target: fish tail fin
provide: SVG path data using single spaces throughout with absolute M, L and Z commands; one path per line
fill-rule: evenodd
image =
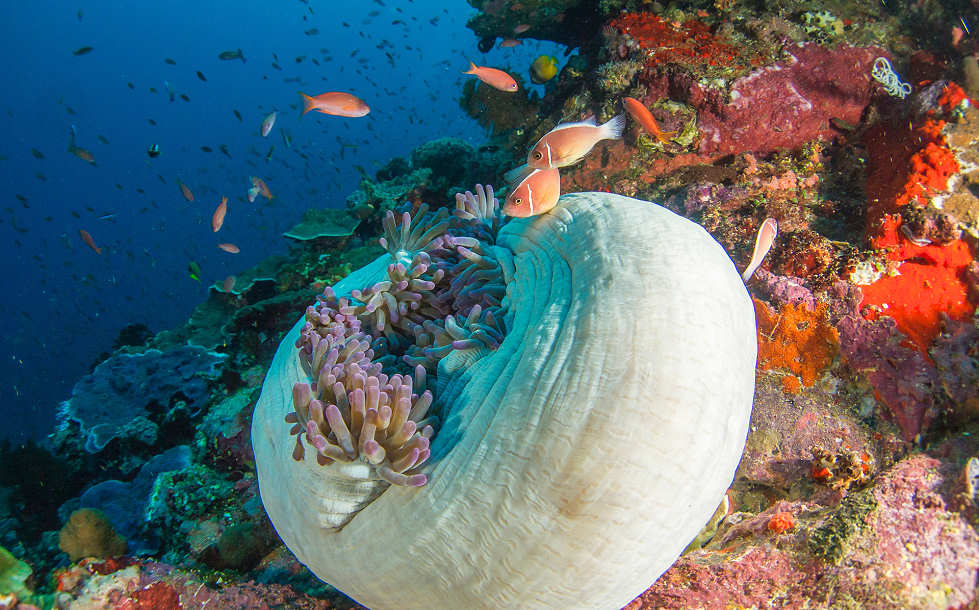
M 241 48 L 238 48 L 237 51 L 238 55 L 242 62 L 243 63 L 247 62 Z
M 625 114 L 619 114 L 600 126 L 602 138 L 600 139 L 620 139 L 626 124 Z
M 304 109 L 301 115 L 304 115 L 315 108 L 315 101 L 312 97 L 305 94 L 301 92 L 299 93 L 303 100 L 304 104 Z
M 467 59 L 467 61 L 469 61 L 470 66 L 469 70 L 461 72 L 464 74 L 475 74 L 477 69 L 477 66 L 472 61 Z

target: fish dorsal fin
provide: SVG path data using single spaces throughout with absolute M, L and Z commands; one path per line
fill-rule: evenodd
M 554 127 L 551 131 L 552 132 L 575 127 L 598 127 L 594 116 L 590 116 L 580 122 L 562 123 Z
M 504 180 L 512 187 L 516 187 L 528 177 L 537 170 L 530 168 L 528 165 L 524 164 L 509 171 L 504 174 Z

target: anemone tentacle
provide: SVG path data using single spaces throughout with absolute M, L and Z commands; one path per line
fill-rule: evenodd
M 315 449 L 318 464 L 359 461 L 369 466 L 371 476 L 393 485 L 423 485 L 427 480 L 423 475 L 410 473 L 428 459 L 428 444 L 439 424 L 431 392 L 425 386 L 426 375 L 436 375 L 438 362 L 454 350 L 497 349 L 506 333 L 500 304 L 504 291 L 501 265 L 483 249 L 484 244 L 494 242 L 502 220 L 492 187 L 476 186 L 477 196 L 469 192 L 458 198 L 453 216 L 445 207 L 433 212 L 423 203 L 416 211 L 388 212 L 382 221 L 384 235 L 379 241 L 393 259 L 386 267 L 386 277 L 339 299 L 329 286 L 308 309 L 296 346 L 310 381 L 293 387 L 293 410 L 285 417 L 297 442 L 292 456 L 299 461 L 305 458 L 304 440 Z

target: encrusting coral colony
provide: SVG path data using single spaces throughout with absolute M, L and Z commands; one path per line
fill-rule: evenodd
M 543 57 L 558 72 L 537 89 L 524 86 L 522 66 L 502 66 L 520 85 L 504 92 L 472 77 L 461 91 L 460 107 L 487 129 L 490 142 L 479 148 L 449 136 L 426 143 L 365 177 L 342 209 L 312 210 L 288 233 L 292 249 L 214 287 L 184 326 L 154 334 L 141 324 L 123 329 L 116 350 L 77 383 L 48 445 L 0 449 L 0 607 L 241 608 L 685 608 L 777 607 L 974 608 L 979 604 L 979 75 L 979 6 L 966 1 L 835 2 L 468 0 L 478 13 L 469 22 L 482 50 L 527 38 L 567 44 L 565 58 Z M 582 160 L 559 166 L 561 198 L 542 215 L 507 219 L 491 186 L 519 164 L 559 124 L 616 121 L 630 117 L 620 139 L 609 133 Z M 766 225 L 778 235 L 760 267 L 740 278 Z

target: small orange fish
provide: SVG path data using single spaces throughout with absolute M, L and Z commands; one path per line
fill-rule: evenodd
M 83 241 L 93 250 L 98 254 L 101 254 L 102 252 L 101 248 L 97 246 L 94 240 L 90 234 L 84 229 L 80 229 L 79 234 Z
M 558 169 L 538 169 L 526 168 L 522 175 L 517 180 L 506 200 L 502 211 L 507 215 L 522 218 L 542 214 L 552 209 L 556 204 L 560 196 L 560 175 Z
M 218 243 L 218 248 L 224 251 L 232 254 L 236 254 L 240 252 L 240 250 L 235 244 L 229 243 Z
M 648 134 L 661 142 L 666 142 L 678 132 L 675 131 L 665 132 L 660 129 L 655 119 L 647 107 L 639 101 L 631 97 L 625 97 L 623 100 L 623 105 L 632 118 L 637 121 Z
M 254 176 L 250 176 L 250 180 L 252 181 L 253 187 L 257 189 L 260 194 L 268 199 L 272 199 L 273 196 L 265 182 L 260 178 Z
M 212 228 L 213 232 L 218 232 L 222 227 L 227 211 L 227 197 L 222 196 L 222 200 L 215 210 L 212 216 Z
M 777 221 L 773 218 L 766 218 L 759 229 L 756 240 L 751 260 L 742 275 L 743 280 L 747 282 L 761 264 L 765 257 L 771 249 L 778 232 L 778 228 Z
M 513 28 L 513 34 L 520 34 L 530 30 L 531 26 L 528 24 L 519 24 Z
M 185 199 L 190 202 L 194 202 L 194 196 L 191 190 L 182 181 L 178 179 L 178 184 L 180 188 L 182 194 Z
M 352 94 L 341 92 L 328 92 L 313 97 L 300 92 L 304 102 L 303 115 L 312 110 L 326 114 L 348 117 L 361 117 L 367 115 L 370 111 L 369 106 L 362 100 Z
M 518 85 L 514 78 L 504 71 L 498 69 L 476 65 L 470 61 L 470 69 L 462 73 L 473 75 L 483 82 L 492 87 L 501 91 L 508 92 L 514 92 L 518 90 Z
M 625 123 L 625 115 L 618 115 L 602 125 L 597 125 L 593 117 L 581 122 L 560 124 L 542 137 L 529 152 L 527 159 L 528 166 L 535 169 L 556 168 L 572 165 L 585 157 L 598 142 L 605 139 L 620 139 Z
M 73 154 L 79 158 L 88 162 L 94 165 L 95 161 L 93 154 L 89 151 L 83 148 L 79 147 L 75 144 L 76 138 L 76 129 L 74 125 L 71 125 L 71 136 L 67 151 Z
M 522 44 L 521 40 L 510 38 L 508 38 L 501 41 L 498 46 L 501 48 L 510 48 L 518 46 Z
M 234 289 L 236 282 L 236 276 L 232 275 L 228 275 L 225 279 L 222 286 L 225 292 L 230 293 Z
M 94 165 L 95 163 L 94 155 L 86 149 L 77 146 L 68 150 L 77 157 Z

